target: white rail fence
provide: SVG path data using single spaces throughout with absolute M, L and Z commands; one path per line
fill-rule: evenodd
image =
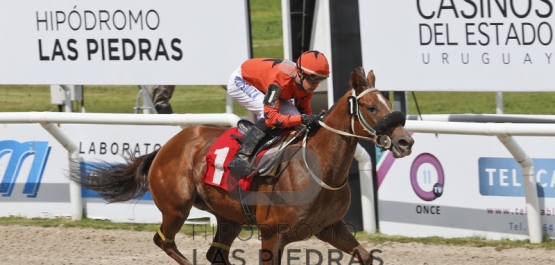
M 460 122 L 448 122 L 448 116 L 438 116 L 437 119 L 443 121 L 422 121 L 408 120 L 405 127 L 409 132 L 451 134 L 496 136 L 511 153 L 522 168 L 527 208 L 530 239 L 531 243 L 541 243 L 542 237 L 537 190 L 535 189 L 534 167 L 531 159 L 511 136 L 555 136 L 555 124 L 519 123 L 482 123 Z M 70 162 L 79 160 L 79 153 L 75 142 L 61 131 L 55 124 L 59 123 L 78 124 L 107 124 L 130 125 L 166 125 L 183 127 L 201 124 L 217 124 L 233 126 L 241 119 L 233 114 L 183 114 L 161 115 L 111 114 L 87 113 L 22 112 L 9 112 L 0 114 L 0 124 L 15 124 L 38 123 L 54 137 L 68 152 L 70 171 L 75 164 Z M 368 157 L 361 147 L 357 147 L 356 157 L 359 162 L 361 176 L 362 208 L 363 224 L 365 232 L 376 232 L 375 211 L 373 206 L 374 190 L 371 186 L 372 181 L 371 172 L 372 167 Z M 83 216 L 81 189 L 76 183 L 70 183 L 70 194 L 73 220 L 80 220 Z M 554 116 L 540 116 L 534 114 L 534 118 L 547 122 L 555 120 Z M 426 119 L 435 119 L 431 115 Z M 465 120 L 472 120 L 469 116 Z

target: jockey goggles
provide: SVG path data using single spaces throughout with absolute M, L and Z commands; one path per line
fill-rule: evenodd
M 327 77 L 322 77 L 314 75 L 304 74 L 305 79 L 310 83 L 313 84 L 319 83 L 327 79 Z

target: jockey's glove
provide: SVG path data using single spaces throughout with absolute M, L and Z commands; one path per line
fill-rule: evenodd
M 320 115 L 315 114 L 311 115 L 302 114 L 301 117 L 302 124 L 303 124 L 312 129 L 318 128 L 320 126 L 319 122 L 320 118 Z

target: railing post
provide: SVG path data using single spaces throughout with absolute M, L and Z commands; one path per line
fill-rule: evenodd
M 526 205 L 526 210 L 528 225 L 530 239 L 530 243 L 542 243 L 542 232 L 538 198 L 535 175 L 533 163 L 531 159 L 511 136 L 505 135 L 497 135 L 498 139 L 502 142 L 520 165 L 522 169 L 522 178 L 524 185 Z
M 69 174 L 72 174 L 78 170 L 79 154 L 77 146 L 73 141 L 60 130 L 54 124 L 45 122 L 40 122 L 41 126 L 51 134 L 68 152 L 69 170 Z M 83 204 L 81 188 L 79 185 L 70 179 L 69 181 L 70 201 L 72 212 L 72 220 L 81 220 L 83 216 Z

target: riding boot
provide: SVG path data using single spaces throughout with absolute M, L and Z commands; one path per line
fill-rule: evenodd
M 260 141 L 262 139 L 266 136 L 266 131 L 262 130 L 256 126 L 253 126 L 245 133 L 244 140 L 233 160 L 229 163 L 228 167 L 233 177 L 239 179 L 246 175 L 250 174 L 252 168 L 248 161 L 253 152 Z

